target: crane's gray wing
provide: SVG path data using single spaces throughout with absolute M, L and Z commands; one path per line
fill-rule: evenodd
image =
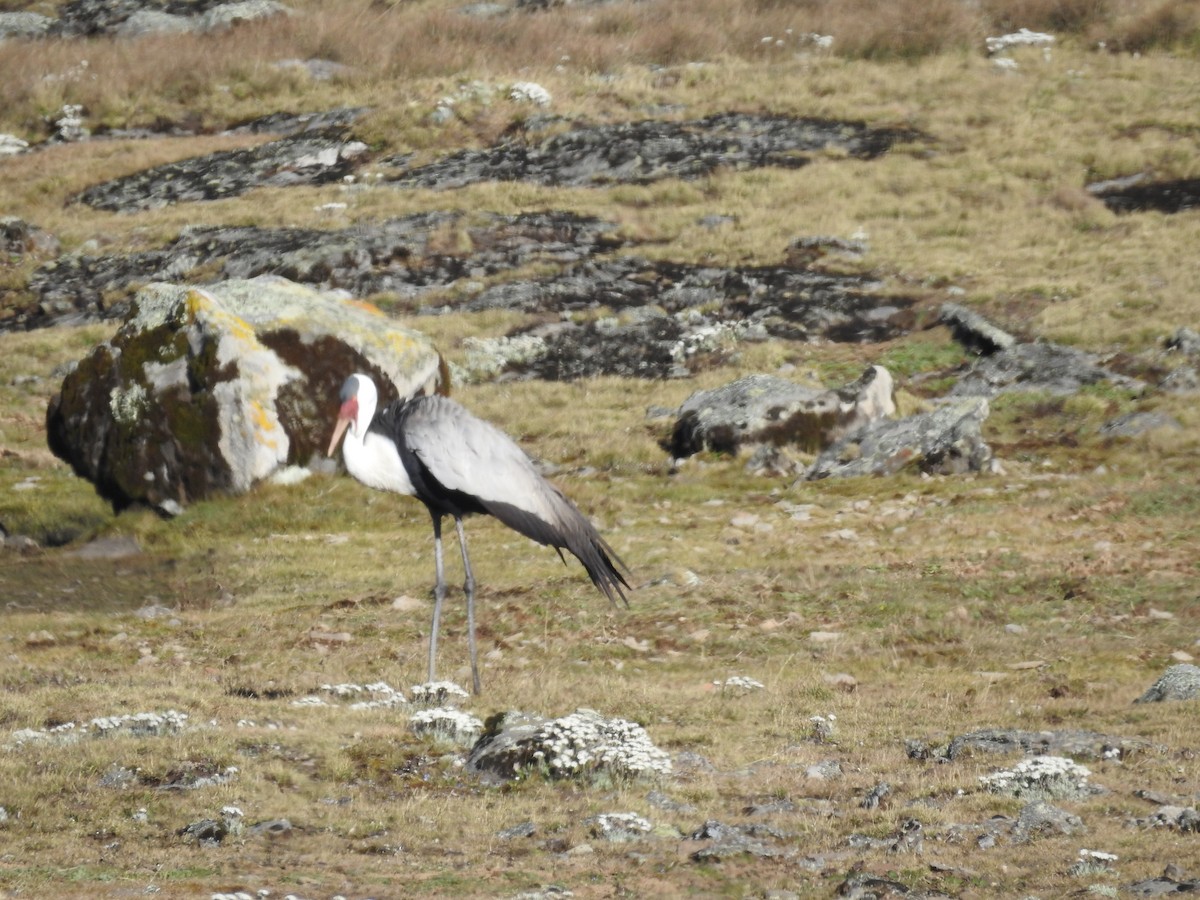
M 628 586 L 617 567 L 629 571 L 584 515 L 554 486 L 543 478 L 524 451 L 503 431 L 478 418 L 453 401 L 443 397 L 422 398 L 406 413 L 403 423 L 403 441 L 431 477 L 445 490 L 468 495 L 504 524 L 540 543 L 566 549 L 579 558 L 598 587 L 615 603 L 614 593 L 625 600 L 621 585 Z

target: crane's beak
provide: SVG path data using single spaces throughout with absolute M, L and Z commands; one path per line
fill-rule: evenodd
M 327 452 L 327 456 L 333 456 L 338 444 L 347 428 L 356 418 L 358 414 L 358 403 L 356 397 L 351 397 L 341 405 L 334 433 Z
M 339 416 L 327 453 L 328 456 L 333 456 L 340 441 L 351 422 L 350 418 L 343 417 Z

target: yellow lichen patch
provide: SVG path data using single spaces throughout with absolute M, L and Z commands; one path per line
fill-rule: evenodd
M 375 305 L 367 301 L 351 298 L 344 302 L 365 312 L 382 317 L 386 317 L 386 314 Z
M 276 449 L 280 446 L 276 436 L 281 429 L 277 417 L 263 406 L 259 400 L 250 400 L 249 405 L 249 416 L 255 428 L 254 434 L 259 443 L 271 449 Z

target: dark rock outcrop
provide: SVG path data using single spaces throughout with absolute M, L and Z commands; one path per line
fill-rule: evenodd
M 887 152 L 896 142 L 919 139 L 919 133 L 903 128 L 871 128 L 866 123 L 733 113 L 724 113 L 697 120 L 680 122 L 647 120 L 612 125 L 580 125 L 533 143 L 511 138 L 488 149 L 457 151 L 434 163 L 405 169 L 392 182 L 403 187 L 449 189 L 485 181 L 524 181 L 543 185 L 595 187 L 617 183 L 649 183 L 666 178 L 698 179 L 723 168 L 737 170 L 769 166 L 797 168 L 811 163 L 811 154 L 831 146 L 843 149 L 851 158 L 870 159 Z
M 684 377 L 730 354 L 738 342 L 776 337 L 793 340 L 825 339 L 852 342 L 884 340 L 904 333 L 911 326 L 913 298 L 883 294 L 881 283 L 865 276 L 844 276 L 784 266 L 722 268 L 624 257 L 589 260 L 545 279 L 498 284 L 440 311 L 475 311 L 500 308 L 529 313 L 569 312 L 606 307 L 620 314 L 616 318 L 580 321 L 562 319 L 533 328 L 517 327 L 506 338 L 521 339 L 520 354 L 512 360 L 490 358 L 482 367 L 491 374 L 561 380 L 598 375 L 652 378 Z
M 1200 207 L 1200 178 L 1181 179 L 1155 182 L 1145 175 L 1139 174 L 1087 185 L 1085 190 L 1099 199 L 1111 210 L 1116 213 L 1155 211 L 1167 213 L 1176 213 Z
M 366 145 L 349 137 L 340 129 L 334 128 L 319 132 L 305 132 L 251 148 L 226 151 L 159 166 L 87 188 L 74 199 L 98 209 L 122 212 L 160 208 L 176 202 L 214 200 L 237 196 L 255 187 L 323 184 L 339 180 L 351 172 L 367 155 Z
M 1145 749 L 1149 746 L 1144 740 L 1127 738 L 1095 732 L 1074 730 L 1064 731 L 1027 731 L 1011 729 L 985 729 L 961 735 L 953 739 L 940 755 L 946 759 L 953 760 L 976 753 L 1003 754 L 1018 753 L 1031 756 L 1044 755 L 1058 755 L 1079 758 L 1102 759 L 1107 756 L 1120 755 Z
M 994 325 L 981 315 L 958 304 L 944 303 L 941 308 L 938 321 L 950 327 L 956 340 L 965 347 L 985 355 L 1009 350 L 1018 343 L 1015 337 Z
M 537 262 L 573 263 L 587 256 L 621 246 L 611 223 L 570 213 L 549 211 L 508 216 L 451 212 L 422 213 L 343 229 L 228 227 L 189 227 L 164 248 L 125 255 L 65 255 L 36 269 L 28 285 L 37 302 L 0 323 L 0 330 L 124 317 L 128 310 L 128 295 L 139 285 L 157 281 L 180 281 L 204 273 L 206 282 L 274 275 L 321 289 L 343 289 L 359 297 L 388 292 L 406 301 L 414 312 L 422 295 L 462 279 L 484 277 Z

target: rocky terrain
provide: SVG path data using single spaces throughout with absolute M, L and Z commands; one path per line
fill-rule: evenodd
M 1023 29 L 918 61 L 838 58 L 815 30 L 775 28 L 742 57 L 575 67 L 589 40 L 663 27 L 657 3 L 363 4 L 358 19 L 435 36 L 542 30 L 561 20 L 572 45 L 543 65 L 433 77 L 375 76 L 321 3 L 72 0 L 0 11 L 0 65 L 26 52 L 168 54 L 234 43 L 262 59 L 195 77 L 196 113 L 163 119 L 55 84 L 90 84 L 88 59 L 13 92 L 0 137 L 5 196 L 0 293 L 0 588 L 6 665 L 0 695 L 0 894 L 13 896 L 396 897 L 404 896 L 1147 897 L 1200 891 L 1195 573 L 1197 332 L 1194 313 L 1195 137 L 1186 51 L 1131 53 Z M 511 432 L 589 514 L 636 571 L 631 610 L 612 614 L 548 552 L 474 522 L 487 694 L 470 698 L 453 681 L 393 688 L 423 668 L 431 556 L 427 518 L 416 503 L 364 491 L 324 456 L 342 378 L 367 370 L 392 396 L 446 391 Z M 265 48 L 325 27 L 327 55 L 295 57 Z M 458 654 L 463 623 L 453 608 L 445 653 Z M 270 107 L 242 116 L 255 87 Z

